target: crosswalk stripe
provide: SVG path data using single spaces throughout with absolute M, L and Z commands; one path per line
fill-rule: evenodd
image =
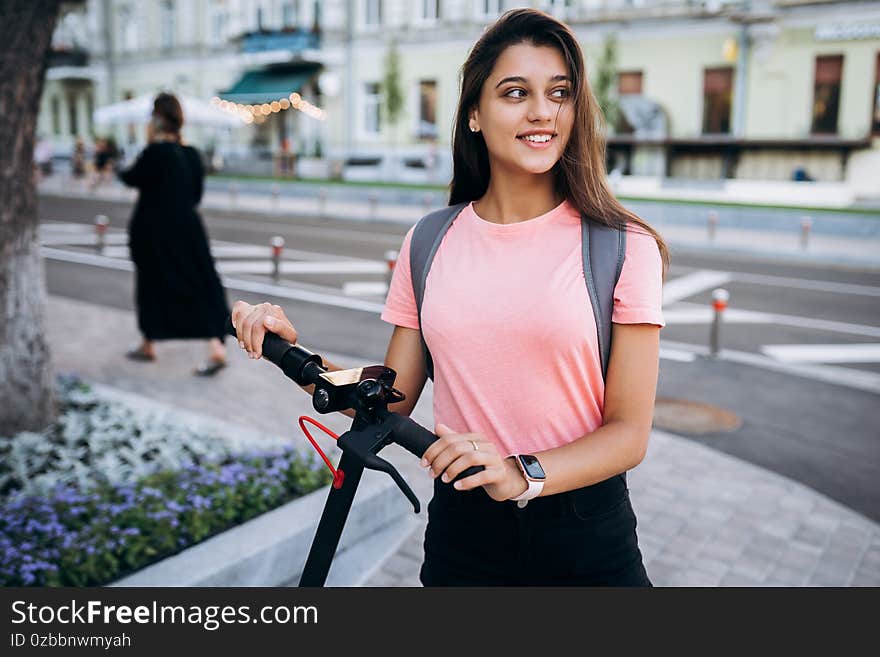
M 668 305 L 699 293 L 726 283 L 731 280 L 731 273 L 708 270 L 694 272 L 666 282 L 663 287 L 663 306 Z
M 56 222 L 50 222 L 42 221 L 39 226 L 40 233 L 61 233 L 94 232 L 94 227 L 88 224 L 80 223 Z
M 663 316 L 667 325 L 680 324 L 711 324 L 714 320 L 714 309 L 701 307 L 685 308 L 667 310 L 663 309 Z M 772 318 L 771 314 L 735 309 L 724 310 L 723 323 L 769 323 Z
M 388 285 L 383 282 L 374 282 L 352 281 L 344 283 L 343 288 L 343 293 L 350 296 L 385 295 L 388 290 Z
M 50 246 L 61 246 L 65 245 L 74 246 L 94 246 L 96 243 L 96 235 L 87 233 L 69 233 L 47 234 L 44 233 L 40 235 L 40 243 Z M 104 237 L 104 243 L 114 245 L 127 244 L 128 236 L 123 233 L 111 233 L 107 232 Z
M 880 327 L 804 317 L 733 309 L 724 310 L 722 322 L 727 323 L 750 323 L 780 325 L 856 335 L 874 338 L 880 338 Z M 714 321 L 714 311 L 710 308 L 688 303 L 684 303 L 674 310 L 664 310 L 663 314 L 667 324 L 708 324 Z
M 686 351 L 672 349 L 661 347 L 659 351 L 659 355 L 661 359 L 671 360 L 681 362 L 691 362 L 695 361 L 696 357 L 694 353 Z
M 873 363 L 880 362 L 880 344 L 876 343 L 866 344 L 809 344 L 787 345 L 768 345 L 761 347 L 761 351 L 768 356 L 782 362 L 793 363 Z
M 789 363 L 781 362 L 762 354 L 723 349 L 716 358 L 723 361 L 735 362 L 810 379 L 823 381 L 837 385 L 865 391 L 880 395 L 880 374 L 872 372 L 830 365 Z M 690 351 L 697 355 L 708 356 L 710 350 L 705 346 L 663 340 L 660 344 L 666 347 L 686 351 Z
M 359 310 L 379 314 L 383 311 L 385 304 L 350 298 L 316 289 L 310 289 L 231 278 L 223 276 L 222 283 L 226 289 L 268 295 L 275 297 Z M 132 272 L 134 268 L 132 261 L 107 257 L 89 253 L 42 247 L 41 252 L 43 257 L 55 260 L 95 266 Z
M 378 274 L 387 272 L 386 263 L 373 261 L 349 262 L 304 262 L 282 261 L 279 265 L 280 273 L 285 274 Z M 221 260 L 217 262 L 217 268 L 223 273 L 242 273 L 271 274 L 274 270 L 274 264 L 269 259 L 257 261 L 239 261 Z

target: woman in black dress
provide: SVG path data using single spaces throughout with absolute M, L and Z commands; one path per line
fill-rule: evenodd
M 124 184 L 138 188 L 140 192 L 129 226 L 129 249 L 136 271 L 136 303 L 139 328 L 143 337 L 142 345 L 126 353 L 130 359 L 152 362 L 156 357 L 154 341 L 173 339 L 209 339 L 209 357 L 194 370 L 197 375 L 212 375 L 225 366 L 224 324 L 229 312 L 225 296 L 210 250 L 207 235 L 196 208 L 203 194 L 204 173 L 200 155 L 196 149 L 182 143 L 180 132 L 184 120 L 181 105 L 175 96 L 163 93 L 157 96 L 148 130 L 148 144 L 132 167 L 119 173 Z

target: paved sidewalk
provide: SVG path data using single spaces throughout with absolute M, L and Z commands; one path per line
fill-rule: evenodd
M 707 226 L 699 226 L 673 220 L 664 220 L 653 224 L 673 249 L 698 250 L 702 253 L 758 254 L 772 257 L 780 261 L 836 264 L 880 268 L 880 236 L 836 235 L 813 231 L 808 240 L 807 248 L 802 247 L 800 225 L 794 226 L 788 231 L 736 228 L 719 225 L 712 240 Z M 295 217 L 321 217 L 358 221 L 379 220 L 411 225 L 444 198 L 442 194 L 431 192 L 429 205 L 383 203 L 375 208 L 367 201 L 340 200 L 334 198 L 332 186 L 328 186 L 328 198 L 323 201 L 316 197 L 293 197 L 281 195 L 276 199 L 269 193 L 263 194 L 206 190 L 201 208 L 246 213 L 264 213 Z M 65 196 L 131 202 L 136 198 L 136 192 L 114 181 L 91 191 L 84 182 L 58 175 L 44 179 L 39 188 L 41 193 Z
M 880 525 L 789 479 L 674 435 L 655 430 L 645 461 L 629 475 L 631 495 L 639 522 L 639 538 L 650 578 L 658 586 L 880 586 Z M 309 398 L 269 363 L 249 361 L 238 347 L 230 348 L 230 366 L 213 379 L 192 377 L 191 368 L 204 355 L 205 345 L 195 342 L 159 343 L 157 363 L 134 363 L 123 358 L 124 351 L 138 340 L 133 313 L 52 296 L 49 303 L 48 332 L 56 369 L 198 413 L 247 426 L 257 431 L 287 435 L 295 442 L 307 446 L 295 422 L 302 413 L 317 418 Z M 368 579 L 369 586 L 418 586 L 424 518 L 406 539 Z M 381 454 L 395 463 L 426 507 L 433 486 L 412 456 L 392 446 Z M 430 387 L 420 399 L 413 418 L 432 428 Z M 348 428 L 348 417 L 321 416 L 321 421 L 340 433 Z M 367 365 L 355 358 L 326 353 L 326 357 L 342 365 Z

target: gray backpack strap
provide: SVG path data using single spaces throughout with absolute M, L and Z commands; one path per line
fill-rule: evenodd
M 626 232 L 585 218 L 582 221 L 582 254 L 585 279 L 594 313 L 596 322 L 603 377 L 606 379 L 611 350 L 613 299 L 614 291 L 622 269 L 625 254 Z
M 425 216 L 417 223 L 412 235 L 410 246 L 410 259 L 411 277 L 420 325 L 421 328 L 421 312 L 427 277 L 436 252 L 449 227 L 462 210 L 468 203 L 464 202 L 437 210 Z M 424 354 L 427 375 L 433 382 L 433 362 L 422 333 L 421 340 Z

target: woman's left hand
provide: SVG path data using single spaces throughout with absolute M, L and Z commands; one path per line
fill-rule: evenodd
M 454 483 L 456 490 L 470 490 L 482 485 L 489 496 L 496 501 L 504 501 L 523 493 L 529 486 L 512 458 L 502 458 L 498 452 L 495 444 L 480 433 L 457 433 L 445 425 L 439 423 L 434 430 L 439 439 L 433 443 L 423 455 L 421 463 L 423 467 L 429 467 L 429 473 L 433 479 L 439 475 L 443 481 L 448 483 L 469 467 L 481 465 L 486 469 L 478 473 Z

